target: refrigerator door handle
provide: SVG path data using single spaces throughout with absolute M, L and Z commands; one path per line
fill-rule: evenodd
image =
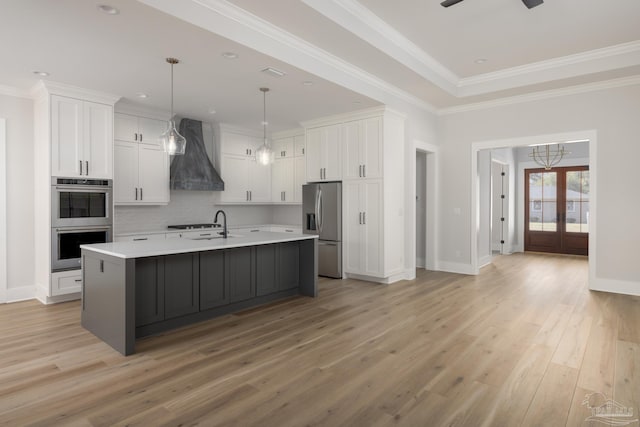
M 323 218 L 323 210 L 322 195 L 322 191 L 320 187 L 318 190 L 318 212 L 319 214 L 317 218 L 318 218 L 318 231 L 320 235 L 322 234 Z
M 315 229 L 318 233 L 319 235 L 319 214 L 320 216 L 319 207 L 319 203 L 320 191 L 319 186 L 316 190 L 315 199 L 315 204 L 314 208 L 315 214 Z

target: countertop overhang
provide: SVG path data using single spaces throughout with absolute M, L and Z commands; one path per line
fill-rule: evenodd
M 236 235 L 226 238 L 216 238 L 209 240 L 173 239 L 129 242 L 121 242 L 81 245 L 81 249 L 88 250 L 118 258 L 129 259 L 195 252 L 261 245 L 311 239 L 318 239 L 317 235 L 270 232 L 265 231 L 248 235 Z

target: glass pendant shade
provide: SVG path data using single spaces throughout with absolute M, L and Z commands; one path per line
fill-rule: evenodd
M 175 126 L 175 123 L 172 119 L 169 123 L 169 126 L 166 132 L 161 135 L 161 139 L 163 144 L 164 150 L 166 152 L 170 155 L 182 155 L 185 153 L 186 143 L 186 139 L 181 135 L 180 135 Z
M 256 159 L 259 164 L 264 165 L 268 165 L 274 162 L 274 152 L 268 147 L 266 139 L 262 146 L 256 150 Z
M 270 164 L 274 162 L 275 156 L 273 150 L 269 147 L 268 142 L 266 130 L 267 129 L 266 112 L 266 94 L 269 90 L 269 88 L 260 88 L 260 90 L 263 94 L 263 123 L 262 121 L 263 129 L 263 145 L 256 150 L 256 161 L 260 164 L 265 166 Z

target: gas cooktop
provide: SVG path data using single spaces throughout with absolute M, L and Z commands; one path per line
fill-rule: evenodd
M 220 224 L 212 223 L 205 223 L 203 224 L 191 224 L 175 225 L 171 225 L 167 226 L 167 228 L 172 229 L 179 229 L 181 230 L 190 229 L 215 228 L 221 227 L 221 225 Z

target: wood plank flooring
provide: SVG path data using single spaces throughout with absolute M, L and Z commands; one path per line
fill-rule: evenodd
M 77 426 L 190 426 L 455 426 L 583 426 L 591 411 L 583 402 L 587 394 L 599 392 L 638 413 L 640 402 L 640 298 L 587 291 L 587 260 L 579 257 L 536 254 L 517 254 L 498 258 L 477 277 L 418 270 L 417 279 L 384 286 L 355 280 L 321 280 L 318 299 L 297 297 L 138 341 L 136 356 L 123 357 L 79 326 L 79 302 L 47 306 L 31 301 L 0 306 L 0 425 Z

